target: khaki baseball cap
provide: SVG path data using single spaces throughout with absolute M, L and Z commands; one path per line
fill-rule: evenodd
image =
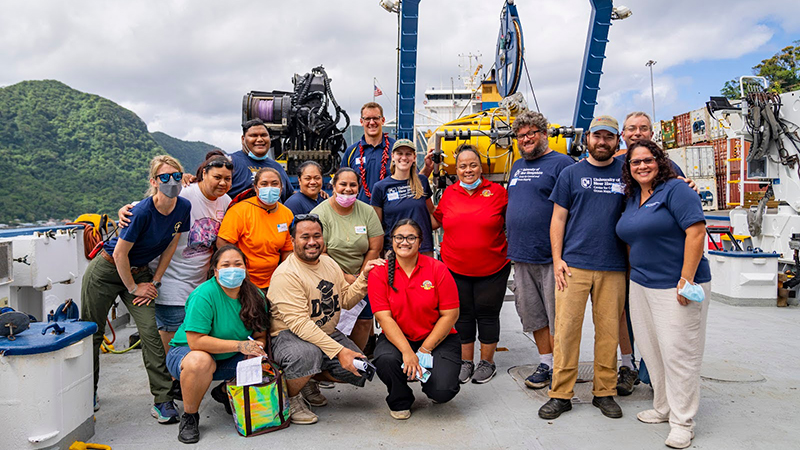
M 619 135 L 619 128 L 618 121 L 611 116 L 606 115 L 602 115 L 594 118 L 590 123 L 589 132 L 593 133 L 600 130 L 610 131 L 612 134 Z
M 416 152 L 416 148 L 414 142 L 408 139 L 398 139 L 394 144 L 392 147 L 392 152 L 398 149 L 398 148 L 405 147 L 409 148 Z

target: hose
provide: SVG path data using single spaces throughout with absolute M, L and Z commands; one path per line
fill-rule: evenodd
M 124 350 L 115 350 L 113 344 L 116 340 L 116 336 L 115 331 L 109 319 L 107 317 L 107 325 L 110 329 L 112 333 L 112 339 L 108 339 L 108 337 L 104 335 L 104 340 L 101 345 L 101 349 L 104 353 L 121 354 L 126 353 L 131 350 L 141 345 L 141 338 L 135 343 L 128 348 Z

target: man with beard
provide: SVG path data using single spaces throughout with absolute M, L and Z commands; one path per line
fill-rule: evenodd
M 524 332 L 532 332 L 538 350 L 540 363 L 535 372 L 525 380 L 526 386 L 535 389 L 546 387 L 551 381 L 553 363 L 553 339 L 555 311 L 555 283 L 549 233 L 553 204 L 549 199 L 561 171 L 574 164 L 574 160 L 568 156 L 554 151 L 548 147 L 547 119 L 538 112 L 526 111 L 516 117 L 512 126 L 517 138 L 518 149 L 522 158 L 516 161 L 511 170 L 512 176 L 508 185 L 508 206 L 506 214 L 506 221 L 508 244 L 508 259 L 514 261 L 514 280 L 512 288 L 515 296 L 516 307 Z
M 342 270 L 334 260 L 321 252 L 324 246 L 322 224 L 315 214 L 297 215 L 289 230 L 294 248 L 293 253 L 279 265 L 272 276 L 268 297 L 270 303 L 272 348 L 275 360 L 283 369 L 289 397 L 292 424 L 312 424 L 318 422 L 318 416 L 307 407 L 306 401 L 315 406 L 325 406 L 328 400 L 320 393 L 316 383 L 308 384 L 311 379 L 353 384 L 362 387 L 366 379 L 361 377 L 353 364 L 354 358 L 365 358 L 356 345 L 336 328 L 341 309 L 353 308 L 367 293 L 367 275 L 374 266 L 384 264 L 383 260 L 376 259 L 368 262 L 353 284 L 346 283 Z
M 624 205 L 624 190 L 620 180 L 623 162 L 612 157 L 619 143 L 618 122 L 611 116 L 598 116 L 591 122 L 587 139 L 589 155 L 586 159 L 563 170 L 550 197 L 554 204 L 550 232 L 556 291 L 556 327 L 554 343 L 554 367 L 549 401 L 541 407 L 538 414 L 541 418 L 551 420 L 572 409 L 571 399 L 577 378 L 581 335 L 587 299 L 591 294 L 593 322 L 595 330 L 594 353 L 593 404 L 607 417 L 622 418 L 622 410 L 612 397 L 616 394 L 616 376 L 619 323 L 624 303 L 626 260 L 624 246 L 614 231 Z
M 253 119 L 243 123 L 242 150 L 230 155 L 234 166 L 231 187 L 228 194 L 232 199 L 242 192 L 253 186 L 253 177 L 258 170 L 264 167 L 269 167 L 277 170 L 280 175 L 282 182 L 281 202 L 283 203 L 295 192 L 291 182 L 283 167 L 268 155 L 271 143 L 270 136 L 266 126 L 261 119 Z

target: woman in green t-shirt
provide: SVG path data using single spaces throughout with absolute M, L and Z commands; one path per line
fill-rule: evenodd
M 184 443 L 196 443 L 199 439 L 199 419 L 198 410 L 202 399 L 213 380 L 225 380 L 235 377 L 237 363 L 249 356 L 264 356 L 269 322 L 268 311 L 263 293 L 251 282 L 247 273 L 247 259 L 240 249 L 232 245 L 221 247 L 213 256 L 210 264 L 215 276 L 196 288 L 187 299 L 185 320 L 170 343 L 171 347 L 166 359 L 168 369 L 174 378 L 180 381 L 183 396 L 184 412 L 180 421 L 178 440 Z M 212 390 L 212 397 L 225 405 L 227 413 L 231 413 L 223 383 Z

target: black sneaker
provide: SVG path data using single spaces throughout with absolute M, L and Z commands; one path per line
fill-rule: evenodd
M 598 397 L 596 395 L 593 399 L 592 404 L 596 407 L 600 409 L 603 415 L 610 418 L 621 418 L 623 415 L 621 407 L 617 404 L 613 397 L 614 396 L 610 396 Z
M 211 397 L 216 401 L 223 404 L 224 407 L 227 414 L 232 415 L 232 411 L 228 397 L 225 387 L 226 382 L 222 382 L 211 390 Z
M 183 443 L 187 444 L 196 443 L 199 441 L 199 413 L 190 414 L 188 413 L 184 413 L 181 418 L 179 426 L 178 440 Z
M 549 420 L 558 418 L 562 413 L 572 409 L 572 404 L 571 400 L 552 398 L 539 409 L 538 414 L 540 418 Z
M 533 374 L 526 378 L 524 383 L 528 387 L 532 389 L 538 389 L 546 387 L 551 384 L 552 375 L 553 371 L 548 365 L 544 363 L 540 363 L 536 370 Z
M 635 388 L 636 381 L 638 380 L 638 370 L 632 369 L 625 366 L 621 366 L 618 373 L 617 390 L 617 394 L 621 396 L 627 396 L 632 394 Z

